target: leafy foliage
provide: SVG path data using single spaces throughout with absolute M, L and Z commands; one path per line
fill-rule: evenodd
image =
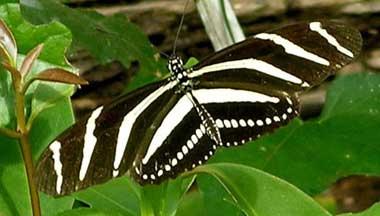
M 63 67 L 68 68 L 64 55 L 64 53 L 71 41 L 71 33 L 61 24 L 54 22 L 48 25 L 38 26 L 34 26 L 24 21 L 20 13 L 18 5 L 14 4 L 0 5 L 0 16 L 7 24 L 15 37 L 18 48 L 18 63 L 22 60 L 30 49 L 41 43 L 45 43 L 45 49 L 42 51 L 40 59 L 35 63 L 29 76 L 31 76 L 41 70 L 54 67 Z M 35 113 L 36 118 L 31 126 L 30 138 L 35 158 L 39 155 L 39 151 L 43 148 L 61 131 L 74 121 L 69 97 L 73 91 L 73 87 L 59 84 L 43 84 L 36 82 L 29 90 L 27 96 L 27 113 Z M 26 176 L 18 144 L 16 140 L 0 136 L 0 192 L 0 215 L 30 215 L 31 213 Z M 15 124 L 14 105 L 14 95 L 9 74 L 1 68 L 0 75 L 0 117 L 0 127 L 14 128 Z M 57 201 L 42 195 L 43 204 L 42 209 L 43 213 L 68 209 L 72 206 L 73 198 L 67 197 Z M 40 90 L 42 85 L 51 90 L 44 93 L 45 98 L 41 97 L 41 94 L 31 94 Z M 46 96 L 52 100 L 45 101 Z M 54 51 L 48 49 L 54 46 Z M 41 131 L 43 131 L 44 136 L 41 136 Z
M 296 215 L 303 216 L 315 215 L 326 216 L 331 215 L 313 200 L 305 194 L 293 186 L 276 177 L 270 175 L 256 169 L 243 165 L 223 163 L 214 163 L 216 164 L 206 165 L 198 168 L 196 172 L 204 172 L 209 174 L 216 178 L 232 198 L 238 206 L 247 216 L 262 215 L 280 216 L 285 215 Z M 224 215 L 222 209 L 218 208 L 214 211 L 219 211 L 220 214 L 214 214 L 217 215 Z M 270 208 L 268 206 L 276 206 Z
M 131 62 L 138 61 L 140 70 L 137 75 L 133 78 L 133 82 L 127 88 L 132 89 L 148 82 L 156 79 L 162 75 L 166 70 L 164 61 L 160 61 L 160 57 L 159 53 L 155 51 L 147 38 L 143 32 L 139 30 L 137 26 L 128 21 L 126 17 L 119 15 L 109 17 L 105 17 L 95 12 L 89 11 L 79 11 L 72 9 L 66 7 L 53 0 L 20 0 L 23 14 L 34 23 L 46 23 L 54 20 L 58 20 L 67 26 L 73 34 L 75 42 L 86 49 L 102 63 L 118 60 L 127 68 L 130 66 Z M 98 43 L 100 39 L 103 43 Z
M 273 134 L 241 147 L 219 150 L 207 165 L 198 168 L 192 173 L 207 173 L 212 176 L 200 175 L 197 179 L 198 190 L 187 193 L 195 178 L 178 178 L 157 186 L 140 187 L 127 177 L 118 178 L 103 185 L 96 186 L 64 198 L 52 199 L 41 193 L 41 201 L 44 215 L 142 215 L 188 215 L 195 212 L 204 215 L 298 215 L 331 215 L 307 195 L 316 195 L 338 178 L 352 174 L 379 175 L 379 156 L 380 150 L 378 146 L 380 118 L 380 75 L 365 73 L 338 78 L 330 88 L 324 110 L 319 118 L 305 122 L 297 120 Z M 161 61 L 157 59 L 157 54 L 141 31 L 122 16 L 105 17 L 92 12 L 80 12 L 63 6 L 53 0 L 21 0 L 23 13 L 32 21 L 42 23 L 58 20 L 67 25 L 72 32 L 77 43 L 86 48 L 102 62 L 117 60 L 122 62 L 127 68 L 133 61 L 140 61 L 140 71 L 131 84 L 132 88 L 155 79 L 164 69 Z M 31 86 L 26 95 L 27 111 L 31 125 L 30 139 L 33 149 L 33 155 L 36 159 L 40 153 L 56 135 L 74 121 L 69 97 L 74 89 L 68 85 L 37 82 Z M 67 28 L 58 22 L 35 26 L 23 21 L 17 4 L 0 5 L 0 16 L 7 24 L 15 36 L 18 47 L 18 62 L 24 59 L 28 52 L 38 44 L 45 43 L 38 61 L 27 75 L 27 80 L 38 73 L 52 67 L 71 68 L 67 63 L 64 54 L 71 41 L 71 35 Z M 0 215 L 27 215 L 31 214 L 24 168 L 16 140 L 0 136 Z M 0 127 L 15 128 L 15 121 L 11 81 L 8 73 L 1 69 L 0 74 Z M 379 207 L 375 206 L 367 211 L 356 215 L 361 216 L 378 215 Z M 79 200 L 89 206 L 72 209 L 75 200 Z M 99 38 L 104 38 L 105 43 L 98 44 Z
M 320 192 L 340 177 L 352 174 L 363 174 L 378 175 L 380 169 L 378 156 L 380 149 L 377 144 L 380 138 L 380 134 L 376 132 L 380 124 L 380 75 L 364 73 L 349 76 L 339 77 L 329 89 L 324 110 L 320 117 L 314 120 L 305 122 L 298 120 L 294 121 L 288 126 L 269 136 L 264 137 L 257 141 L 235 149 L 222 149 L 216 156 L 211 159 L 212 162 L 229 162 L 249 165 L 267 171 L 288 181 L 312 195 Z

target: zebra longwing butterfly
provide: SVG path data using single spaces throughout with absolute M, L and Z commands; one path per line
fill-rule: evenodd
M 299 110 L 298 94 L 303 91 L 321 83 L 324 79 L 354 59 L 360 52 L 362 41 L 359 31 L 340 23 L 323 21 L 324 22 L 298 23 L 265 33 L 258 34 L 214 54 L 189 69 L 185 69 L 181 59 L 176 56 L 169 57 L 168 68 L 171 73 L 170 78 L 140 88 L 120 98 L 112 104 L 99 107 L 86 117 L 62 133 L 43 153 L 37 166 L 37 181 L 39 189 L 53 196 L 64 195 L 127 174 L 142 184 L 150 183 L 155 184 L 174 177 L 207 161 L 215 152 L 216 148 L 241 145 L 286 124 L 298 114 Z

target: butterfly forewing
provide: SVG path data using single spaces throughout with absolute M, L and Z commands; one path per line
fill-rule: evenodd
M 359 53 L 362 41 L 358 31 L 339 23 L 322 21 L 324 22 L 300 23 L 253 36 L 244 41 L 218 52 L 202 61 L 192 69 L 184 71 L 181 59 L 175 58 L 169 59 L 169 64 L 172 75 L 169 79 L 146 86 L 118 99 L 112 104 L 100 107 L 67 130 L 48 146 L 42 155 L 37 167 L 37 182 L 40 190 L 52 195 L 64 195 L 108 180 L 129 173 L 139 184 L 158 183 L 174 177 L 207 161 L 219 146 L 229 147 L 245 143 L 286 124 L 298 114 L 299 109 L 298 96 L 300 92 L 320 83 L 328 76 L 355 58 Z
M 339 23 L 326 21 L 322 22 L 300 23 L 287 26 L 265 33 L 261 33 L 251 37 L 246 40 L 218 52 L 196 65 L 193 72 L 190 76 L 201 81 L 214 83 L 227 80 L 240 82 L 246 80 L 262 84 L 262 87 L 279 89 L 287 91 L 298 91 L 318 84 L 338 69 L 350 62 L 359 54 L 361 48 L 362 40 L 359 32 L 355 29 Z
M 99 107 L 86 117 L 82 119 L 62 133 L 42 154 L 38 163 L 36 171 L 37 183 L 40 189 L 48 194 L 55 195 L 65 195 L 89 186 L 107 181 L 112 177 L 121 175 L 128 171 L 134 159 L 133 153 L 126 157 L 125 151 L 136 152 L 138 146 L 134 145 L 127 145 L 127 141 L 123 142 L 117 140 L 127 133 L 124 118 L 136 108 L 142 102 L 150 95 L 152 95 L 159 89 L 169 85 L 166 80 L 143 87 L 115 101 L 116 102 L 104 107 Z M 162 91 L 161 94 L 156 94 L 152 101 L 147 101 L 161 106 L 168 98 L 164 93 L 167 91 Z M 145 133 L 145 129 L 132 127 L 129 135 L 135 136 Z M 121 156 L 121 160 L 116 164 L 116 154 L 117 150 Z M 140 117 L 136 115 L 135 122 L 145 122 Z M 115 164 L 118 165 L 117 170 L 115 175 Z M 127 120 L 134 120 L 133 116 Z

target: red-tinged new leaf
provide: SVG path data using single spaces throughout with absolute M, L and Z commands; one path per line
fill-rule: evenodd
M 20 72 L 22 76 L 26 76 L 26 75 L 30 70 L 33 64 L 40 54 L 43 48 L 43 44 L 40 44 L 37 46 L 28 53 L 23 62 L 20 69 Z
M 0 19 L 0 50 L 1 48 L 0 54 L 2 59 L 3 59 L 9 64 L 13 66 L 16 65 L 17 51 L 17 47 L 16 42 L 11 32 L 4 21 Z
M 52 69 L 48 69 L 43 71 L 37 75 L 34 79 L 40 80 L 53 82 L 57 82 L 69 84 L 73 84 L 84 85 L 88 84 L 88 82 L 82 78 L 77 75 L 62 69 L 58 68 L 54 68 Z

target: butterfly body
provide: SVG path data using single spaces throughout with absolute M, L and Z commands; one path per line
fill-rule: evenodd
M 167 69 L 172 73 L 169 78 L 142 87 L 118 99 L 114 103 L 100 107 L 65 131 L 44 150 L 37 167 L 37 179 L 40 190 L 55 196 L 67 194 L 127 174 L 141 184 L 157 184 L 170 178 L 174 178 L 180 174 L 206 162 L 215 152 L 217 148 L 242 145 L 287 124 L 292 119 L 299 114 L 299 93 L 321 83 L 326 78 L 351 61 L 359 54 L 361 46 L 361 38 L 358 31 L 343 24 L 332 22 L 313 22 L 295 24 L 265 33 L 261 33 L 212 55 L 191 68 L 184 68 L 182 60 L 176 56 L 170 56 Z

